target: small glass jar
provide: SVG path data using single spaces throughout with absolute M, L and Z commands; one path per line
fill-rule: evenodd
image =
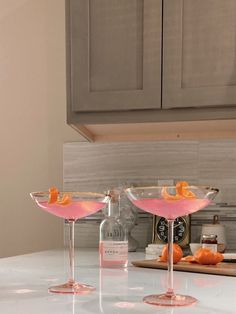
M 217 235 L 211 234 L 203 234 L 202 237 L 202 248 L 208 248 L 212 250 L 213 252 L 217 252 Z

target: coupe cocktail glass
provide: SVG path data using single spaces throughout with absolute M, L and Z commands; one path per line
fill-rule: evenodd
M 92 286 L 75 282 L 74 261 L 74 229 L 75 221 L 81 218 L 85 217 L 94 213 L 100 210 L 105 207 L 110 198 L 109 196 L 102 194 L 87 192 L 60 192 L 58 195 L 58 200 L 63 200 L 63 196 L 68 198 L 70 202 L 67 202 L 60 204 L 60 201 L 51 203 L 49 200 L 50 196 L 50 192 L 32 192 L 30 194 L 32 198 L 37 204 L 39 207 L 52 214 L 67 220 L 69 224 L 69 251 L 70 273 L 70 277 L 67 283 L 61 285 L 49 287 L 49 291 L 55 293 L 78 294 L 85 294 L 96 289 Z
M 179 196 L 179 192 L 176 186 L 169 186 L 165 187 L 161 186 L 153 186 L 149 187 L 133 187 L 125 190 L 126 194 L 132 203 L 139 208 L 152 214 L 155 215 L 161 216 L 167 219 L 168 223 L 168 270 L 167 289 L 166 293 L 150 295 L 143 298 L 143 302 L 151 304 L 165 306 L 184 306 L 193 304 L 197 301 L 194 297 L 183 295 L 175 294 L 173 287 L 173 234 L 174 220 L 178 217 L 185 215 L 191 214 L 209 205 L 218 192 L 218 189 L 205 186 L 187 186 L 182 189 L 183 194 Z

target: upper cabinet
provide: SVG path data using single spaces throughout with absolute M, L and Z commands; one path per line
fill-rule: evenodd
M 142 134 L 152 134 L 160 130 L 159 122 L 171 123 L 169 128 L 179 121 L 198 121 L 236 118 L 236 0 L 230 0 L 119 0 L 67 0 L 66 5 L 67 74 L 67 122 L 90 140 L 118 138 L 131 134 L 130 140 Z
M 163 61 L 163 108 L 184 107 L 229 106 L 236 104 L 236 0 L 230 0 L 164 0 L 163 39 L 164 48 Z
M 162 12 L 160 0 L 101 0 L 97 1 L 91 0 L 70 0 L 67 7 L 70 19 L 68 45 L 68 67 L 70 102 L 73 111 L 78 113 L 137 110 L 142 109 L 161 109 L 161 38 Z

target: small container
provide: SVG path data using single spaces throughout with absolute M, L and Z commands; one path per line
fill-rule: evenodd
M 208 248 L 212 250 L 213 252 L 217 252 L 217 235 L 213 234 L 203 234 L 202 237 L 202 248 Z
M 227 245 L 226 236 L 225 226 L 220 223 L 220 219 L 218 215 L 214 215 L 212 224 L 203 224 L 201 234 L 204 235 L 202 234 L 211 235 L 209 234 L 217 235 L 217 251 L 223 253 L 225 250 Z

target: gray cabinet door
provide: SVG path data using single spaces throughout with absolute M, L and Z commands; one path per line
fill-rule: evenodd
M 236 0 L 165 0 L 164 5 L 163 30 L 164 34 L 163 75 L 163 108 L 184 107 L 236 106 Z
M 67 18 L 67 86 L 68 100 L 72 111 L 77 113 L 132 110 L 149 109 L 156 109 L 161 107 L 161 49 L 162 13 L 161 0 L 66 0 Z

